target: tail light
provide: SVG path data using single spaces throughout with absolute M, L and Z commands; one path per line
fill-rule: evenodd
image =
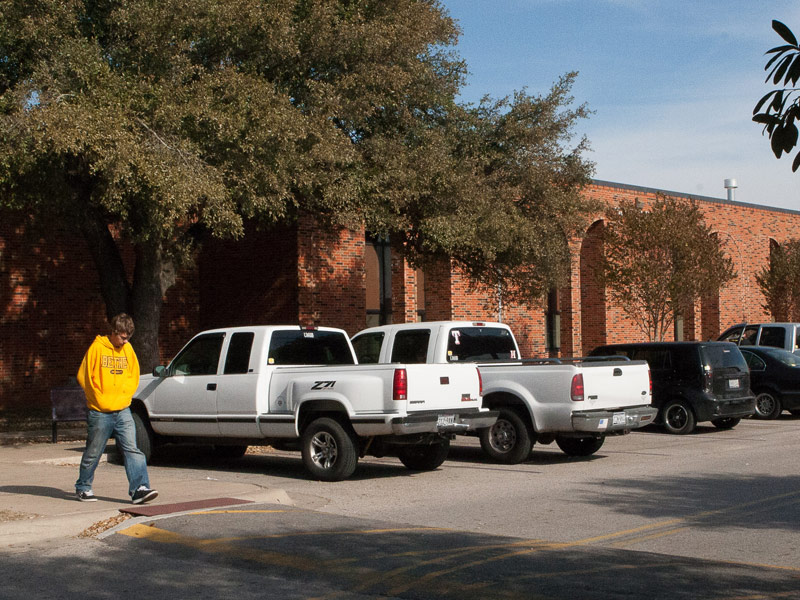
M 650 397 L 652 401 L 653 392 L 653 389 L 651 372 L 649 366 L 648 367 L 648 375 L 649 385 Z
M 407 399 L 407 374 L 406 369 L 395 369 L 393 380 L 393 400 L 398 401 L 402 401 Z
M 709 367 L 705 367 L 703 375 L 703 383 L 704 391 L 709 392 L 713 392 L 713 371 Z
M 478 374 L 479 388 L 479 396 L 483 397 L 483 388 L 482 377 L 480 371 L 480 369 L 476 368 Z
M 572 401 L 584 401 L 584 386 L 583 375 L 579 373 L 573 376 L 571 384 L 570 396 Z

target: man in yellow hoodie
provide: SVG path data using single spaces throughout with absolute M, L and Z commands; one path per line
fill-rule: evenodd
M 123 455 L 132 503 L 139 504 L 154 499 L 159 493 L 150 488 L 145 455 L 136 447 L 135 425 L 129 408 L 134 394 L 138 386 L 140 373 L 138 360 L 129 340 L 134 331 L 133 319 L 128 315 L 121 312 L 110 321 L 112 333 L 107 336 L 97 336 L 83 358 L 77 378 L 86 395 L 88 410 L 87 422 L 88 426 L 86 447 L 80 464 L 79 477 L 75 484 L 77 498 L 81 501 L 97 501 L 92 489 L 95 470 L 109 440 L 113 435 Z

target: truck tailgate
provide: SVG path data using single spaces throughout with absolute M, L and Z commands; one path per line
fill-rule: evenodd
M 479 374 L 475 364 L 411 364 L 405 366 L 407 373 L 407 412 L 460 410 L 474 408 L 480 408 L 482 400 L 480 394 Z
M 583 376 L 585 397 L 582 410 L 607 409 L 623 408 L 628 406 L 647 405 L 651 404 L 651 398 L 649 368 L 646 361 L 612 361 L 590 362 L 580 364 Z

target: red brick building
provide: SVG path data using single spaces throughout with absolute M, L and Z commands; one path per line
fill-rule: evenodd
M 208 242 L 199 254 L 196 268 L 167 293 L 162 317 L 160 345 L 165 363 L 193 333 L 205 328 L 252 323 L 313 323 L 342 327 L 352 334 L 372 323 L 444 319 L 501 320 L 512 326 L 526 356 L 583 355 L 600 343 L 644 339 L 633 323 L 616 307 L 609 304 L 593 277 L 600 251 L 603 216 L 599 213 L 582 238 L 571 241 L 572 265 L 570 285 L 551 295 L 545 306 L 508 305 L 497 290 L 475 289 L 464 276 L 444 263 L 423 273 L 409 267 L 384 241 L 367 238 L 363 231 L 328 232 L 321 229 L 309 215 L 295 226 L 267 231 L 250 230 L 240 242 Z M 0 410 L 31 409 L 41 414 L 49 409 L 48 389 L 67 383 L 75 373 L 82 356 L 95 334 L 105 332 L 105 311 L 95 270 L 85 245 L 67 231 L 37 235 L 22 218 L 4 214 L 0 228 Z M 734 322 L 771 320 L 762 307 L 763 300 L 754 275 L 769 262 L 770 248 L 800 236 L 800 212 L 703 197 L 669 193 L 673 197 L 697 201 L 709 226 L 719 235 L 739 276 L 717 295 L 697 303 L 678 327 L 678 336 L 687 339 L 709 339 Z M 657 190 L 598 181 L 585 191 L 587 196 L 611 205 L 624 201 L 638 202 L 645 209 L 656 200 Z

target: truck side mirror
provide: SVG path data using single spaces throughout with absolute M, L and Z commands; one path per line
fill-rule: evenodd
M 167 374 L 166 367 L 162 365 L 159 365 L 154 368 L 153 372 L 153 376 L 158 377 L 162 377 L 160 378 L 166 377 Z

